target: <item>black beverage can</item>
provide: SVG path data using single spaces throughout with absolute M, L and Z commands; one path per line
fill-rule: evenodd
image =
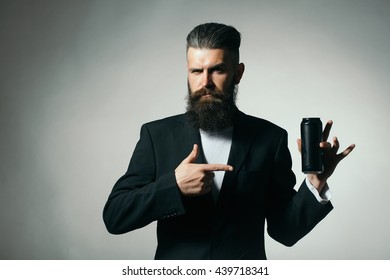
M 318 174 L 323 172 L 322 151 L 319 145 L 323 138 L 322 135 L 322 123 L 320 118 L 303 118 L 301 124 L 301 141 L 302 168 L 302 172 L 306 174 L 313 173 Z

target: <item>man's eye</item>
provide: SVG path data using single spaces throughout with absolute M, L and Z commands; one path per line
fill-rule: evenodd
M 203 72 L 199 69 L 194 69 L 190 71 L 192 72 L 190 73 L 198 74 Z
M 224 74 L 225 73 L 225 69 L 221 68 L 218 68 L 214 69 L 215 72 L 219 74 Z

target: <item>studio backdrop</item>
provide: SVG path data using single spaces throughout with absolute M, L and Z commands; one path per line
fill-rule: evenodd
M 334 209 L 312 232 L 290 249 L 266 237 L 268 259 L 390 259 L 390 218 L 388 174 L 390 169 L 388 152 L 390 84 L 390 2 L 385 0 L 335 0 L 265 1 L 259 0 L 189 1 L 185 0 L 149 1 L 54 1 L 2 0 L 0 4 L 0 205 L 0 259 L 153 259 L 156 244 L 155 223 L 123 235 L 111 235 L 106 231 L 102 218 L 103 207 L 115 182 L 126 170 L 139 135 L 140 126 L 146 122 L 184 112 L 187 89 L 185 39 L 189 31 L 197 24 L 214 21 L 235 26 L 242 33 L 241 60 L 247 68 L 239 87 L 237 103 L 239 108 L 246 113 L 272 121 L 288 131 L 294 171 L 299 183 L 305 178 L 300 169 L 300 156 L 296 144 L 302 117 L 319 116 L 324 122 L 330 119 L 335 122 L 330 135 L 339 137 L 342 150 L 354 142 L 357 148 L 340 165 L 329 181 Z

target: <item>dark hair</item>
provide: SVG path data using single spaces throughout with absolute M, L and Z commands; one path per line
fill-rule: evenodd
M 238 64 L 239 58 L 239 49 L 241 41 L 241 35 L 234 27 L 223 24 L 217 23 L 206 23 L 197 26 L 188 34 L 187 39 L 187 52 L 190 47 L 196 48 L 219 49 L 226 49 L 231 52 L 231 54 Z

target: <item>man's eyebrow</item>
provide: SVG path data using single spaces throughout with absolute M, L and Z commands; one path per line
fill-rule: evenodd
M 225 69 L 227 67 L 225 63 L 222 62 L 222 63 L 217 64 L 209 68 L 211 70 L 221 69 Z
M 219 63 L 208 68 L 211 71 L 218 69 L 225 69 L 227 68 L 226 63 L 222 62 L 223 63 Z M 188 69 L 191 71 L 198 70 L 202 70 L 205 68 L 201 67 L 192 67 Z
M 188 69 L 191 71 L 198 70 L 202 70 L 202 68 L 198 67 L 192 67 Z

